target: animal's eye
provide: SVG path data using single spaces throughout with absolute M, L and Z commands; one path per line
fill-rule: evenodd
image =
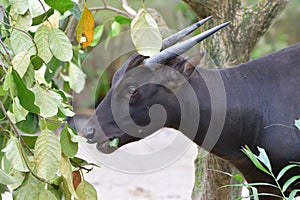
M 134 95 L 137 91 L 136 87 L 134 86 L 129 86 L 128 89 L 129 94 Z

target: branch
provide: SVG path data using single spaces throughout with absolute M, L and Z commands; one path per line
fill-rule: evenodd
M 125 16 L 131 19 L 133 18 L 133 16 L 126 12 L 116 8 L 112 7 L 108 5 L 100 7 L 91 7 L 90 10 L 91 11 L 107 10 L 113 11 L 114 12 Z
M 13 129 L 15 133 L 20 140 L 23 145 L 28 151 L 32 156 L 33 154 L 33 153 L 26 143 L 25 142 L 15 126 L 15 125 L 12 121 L 8 115 L 6 110 L 1 100 L 0 102 L 0 106 L 3 113 L 7 119 L 9 123 Z
M 0 43 L 3 48 L 5 51 L 9 59 L 10 62 L 12 59 L 12 57 L 9 52 L 6 46 L 2 40 L 0 38 Z
M 38 49 L 36 44 L 34 40 L 30 34 L 24 30 L 20 29 L 9 24 L 0 20 L 0 23 L 10 27 L 23 33 L 30 37 L 30 38 L 32 41 L 34 45 L 36 52 L 37 55 L 38 53 Z

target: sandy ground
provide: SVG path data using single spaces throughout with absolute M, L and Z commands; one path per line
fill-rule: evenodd
M 193 186 L 194 174 L 194 169 L 193 162 L 197 152 L 197 146 L 192 144 L 181 157 L 164 168 L 151 173 L 131 174 L 127 172 L 120 172 L 120 170 L 116 170 L 102 164 L 100 168 L 95 168 L 89 173 L 85 175 L 86 179 L 92 183 L 96 187 L 99 199 L 110 200 L 187 200 L 191 199 L 191 194 Z M 149 146 L 156 148 L 156 150 L 160 148 L 162 143 L 169 141 L 178 133 L 168 130 L 164 130 L 149 139 L 145 139 L 146 141 L 139 142 L 126 146 L 121 149 L 133 152 L 145 152 L 149 153 Z M 89 161 L 99 163 L 93 156 L 90 151 L 86 149 L 86 147 L 81 146 L 79 154 L 81 157 L 85 158 Z M 177 151 L 176 147 L 171 147 L 171 150 Z M 124 162 L 126 162 L 126 157 L 124 157 Z M 186 138 L 181 137 L 183 141 Z

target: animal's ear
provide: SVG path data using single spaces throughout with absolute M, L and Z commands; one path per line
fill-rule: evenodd
M 187 61 L 186 59 L 182 66 L 181 65 L 179 71 L 187 78 L 191 75 L 200 62 L 204 56 L 204 53 L 201 53 L 197 55 L 187 59 Z
M 170 67 L 165 67 L 159 68 L 154 72 L 155 74 L 153 77 L 153 81 L 157 83 L 159 83 L 170 89 L 175 91 L 179 89 L 183 84 L 187 82 L 190 76 L 193 72 L 201 60 L 203 58 L 204 54 L 200 54 L 187 59 L 183 59 L 179 61 L 178 61 Z

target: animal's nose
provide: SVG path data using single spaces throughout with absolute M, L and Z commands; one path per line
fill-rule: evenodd
M 89 141 L 87 142 L 93 143 L 94 139 L 95 131 L 95 129 L 90 127 L 88 128 L 84 128 L 83 131 L 84 137 Z

